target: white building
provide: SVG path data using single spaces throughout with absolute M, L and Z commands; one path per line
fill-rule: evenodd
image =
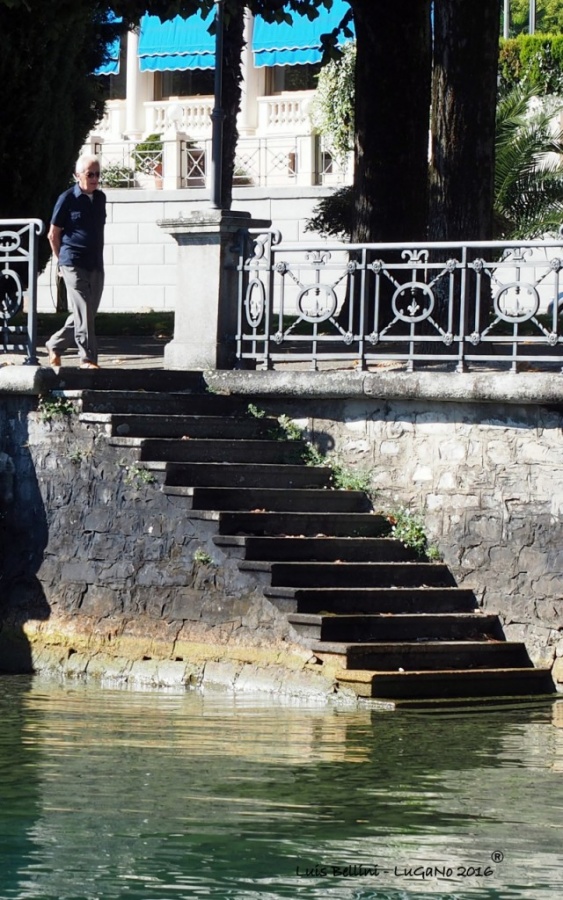
M 215 39 L 208 32 L 210 21 L 197 16 L 161 23 L 159 17 L 143 16 L 139 30 L 129 33 L 114 50 L 106 71 L 109 98 L 105 115 L 92 132 L 84 149 L 100 155 L 108 201 L 108 221 L 106 231 L 106 285 L 101 307 L 102 311 L 175 309 L 176 243 L 159 228 L 156 221 L 210 205 L 211 114 L 214 106 Z M 236 158 L 233 209 L 248 210 L 254 217 L 271 219 L 287 239 L 298 239 L 315 204 L 334 187 L 350 179 L 353 171 L 339 167 L 313 128 L 310 113 L 321 56 L 320 35 L 333 30 L 350 7 L 346 0 L 335 0 L 331 10 L 321 9 L 317 20 L 295 17 L 294 25 L 270 25 L 247 14 L 242 65 L 243 70 L 242 103 L 238 121 L 239 139 Z M 55 303 L 55 273 L 50 265 L 39 281 L 39 310 L 51 310 Z M 146 138 L 156 135 L 158 139 L 146 143 Z

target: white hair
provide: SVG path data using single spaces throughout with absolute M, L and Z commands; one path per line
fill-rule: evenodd
M 100 168 L 100 163 L 99 159 L 96 155 L 88 154 L 82 154 L 78 159 L 76 163 L 75 170 L 75 174 L 80 174 L 86 171 L 89 166 L 93 163 L 97 164 Z

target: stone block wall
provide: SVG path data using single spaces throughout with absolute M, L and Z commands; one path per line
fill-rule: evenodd
M 325 400 L 281 402 L 268 400 L 267 408 L 288 412 L 301 424 L 317 447 L 351 468 L 369 472 L 377 506 L 389 511 L 403 506 L 422 517 L 431 543 L 437 544 L 460 586 L 472 588 L 485 610 L 499 614 L 508 640 L 524 640 L 535 663 L 553 665 L 555 658 L 563 682 L 563 414 L 558 408 L 538 405 L 463 401 L 383 400 L 369 399 Z
M 174 311 L 177 302 L 176 277 L 177 244 L 172 236 L 163 232 L 156 222 L 163 219 L 174 219 L 182 215 L 187 218 L 194 209 L 209 209 L 210 202 L 207 190 L 190 188 L 178 190 L 154 190 L 112 189 L 107 191 L 107 213 L 105 257 L 105 285 L 100 308 L 101 312 L 119 312 Z M 232 209 L 249 212 L 253 218 L 272 221 L 275 228 L 280 229 L 285 240 L 296 241 L 304 237 L 305 222 L 320 199 L 331 191 L 323 187 L 269 188 L 235 188 Z M 41 312 L 53 312 L 56 306 L 56 269 L 50 262 L 38 282 L 38 307 Z
M 242 666 L 275 667 L 306 669 L 310 654 L 291 641 L 287 619 L 266 599 L 252 577 L 240 572 L 235 562 L 212 542 L 218 523 L 212 515 L 189 516 L 185 498 L 161 493 L 159 480 L 147 483 L 148 471 L 137 462 L 135 449 L 111 446 L 102 426 L 82 424 L 76 415 L 55 417 L 51 422 L 44 422 L 34 399 L 20 398 L 0 400 L 0 445 L 15 469 L 13 502 L 8 498 L 0 512 L 0 670 L 34 667 L 80 674 L 99 671 L 123 679 L 169 684 L 173 669 L 175 681 L 200 680 L 205 664 L 227 662 L 227 682 Z

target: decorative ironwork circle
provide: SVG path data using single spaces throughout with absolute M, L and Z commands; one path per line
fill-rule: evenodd
M 248 323 L 255 328 L 259 326 L 263 318 L 265 307 L 265 291 L 263 283 L 258 279 L 252 279 L 248 285 L 245 300 L 246 315 Z
M 18 273 L 6 267 L 0 274 L 0 317 L 8 320 L 14 316 L 23 306 L 23 297 L 22 286 Z
M 494 298 L 494 307 L 497 314 L 503 321 L 510 323 L 522 323 L 537 315 L 540 303 L 539 293 L 533 284 L 522 282 L 513 282 L 504 285 L 496 294 Z M 526 294 L 530 301 L 524 306 L 521 301 Z
M 5 254 L 12 253 L 21 247 L 21 236 L 17 232 L 9 230 L 3 230 L 0 235 L 0 252 Z
M 412 281 L 401 285 L 395 292 L 391 301 L 393 310 L 396 316 L 402 321 L 410 323 L 423 321 L 431 315 L 435 304 L 435 298 L 432 289 L 427 285 L 421 282 Z M 398 308 L 402 299 L 403 309 Z M 403 311 L 406 306 L 406 312 Z
M 306 286 L 301 290 L 297 299 L 297 308 L 302 318 L 311 323 L 317 323 L 325 321 L 334 315 L 337 309 L 338 299 L 331 285 L 317 284 Z

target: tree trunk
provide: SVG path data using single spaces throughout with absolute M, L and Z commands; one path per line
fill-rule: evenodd
M 241 59 L 244 42 L 244 25 L 245 5 L 239 2 L 235 8 L 230 7 L 225 19 L 223 51 L 223 91 L 222 104 L 225 115 L 223 127 L 222 178 L 221 194 L 222 208 L 227 210 L 231 208 L 236 149 L 238 140 L 237 117 L 240 109 L 242 72 L 241 67 Z
M 486 240 L 492 237 L 493 216 L 495 115 L 496 101 L 500 15 L 500 0 L 434 0 L 434 69 L 432 99 L 432 149 L 430 175 L 430 237 L 434 240 Z
M 425 237 L 427 219 L 428 141 L 431 88 L 431 55 L 430 0 L 349 0 L 353 10 L 357 43 L 355 137 L 356 167 L 355 179 L 356 199 L 356 219 L 352 239 L 359 242 L 402 241 L 417 240 Z

